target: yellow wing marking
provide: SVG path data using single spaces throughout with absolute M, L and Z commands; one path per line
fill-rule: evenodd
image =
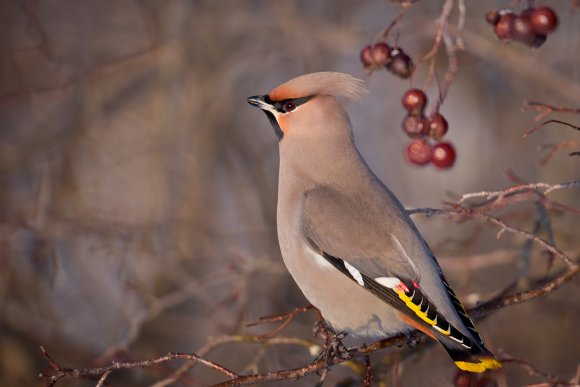
M 466 371 L 480 373 L 488 370 L 500 368 L 502 367 L 501 363 L 497 360 L 493 358 L 484 358 L 479 360 L 479 362 L 477 363 L 462 361 L 456 361 L 455 363 L 459 369 Z
M 433 319 L 428 318 L 426 313 L 420 310 L 420 306 L 416 305 L 412 302 L 410 297 L 406 295 L 403 291 L 396 289 L 394 289 L 395 291 L 399 296 L 405 303 L 407 307 L 414 311 L 415 314 L 424 321 L 433 326 L 436 326 L 436 321 L 432 320 Z
M 437 330 L 446 335 L 449 336 L 451 332 L 451 326 L 450 324 L 447 330 L 444 330 L 438 326 L 437 325 L 433 325 L 433 328 L 437 329 Z

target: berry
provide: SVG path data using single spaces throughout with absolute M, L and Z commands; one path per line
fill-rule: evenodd
M 403 121 L 402 127 L 406 134 L 410 137 L 417 137 L 427 135 L 429 127 L 429 123 L 427 119 L 422 116 L 407 115 Z
M 410 77 L 414 69 L 414 65 L 410 57 L 404 53 L 401 49 L 395 49 L 391 51 L 392 60 L 386 65 L 387 69 L 396 75 L 404 79 L 406 79 Z
M 418 116 L 423 114 L 424 109 L 427 103 L 427 97 L 423 91 L 419 89 L 410 89 L 403 95 L 402 99 L 402 103 L 403 107 L 407 110 L 410 115 L 414 115 Z
M 499 14 L 498 10 L 490 10 L 492 11 L 488 11 L 485 16 L 487 22 L 490 24 L 495 26 L 499 20 L 500 16 L 500 12 Z
M 552 32 L 557 28 L 558 24 L 558 19 L 557 15 L 551 8 L 547 7 L 538 7 L 531 12 L 530 18 L 530 22 L 533 32 L 539 35 L 544 35 L 548 34 Z
M 390 48 L 387 44 L 383 43 L 378 43 L 373 46 L 372 51 L 372 56 L 375 64 L 378 65 L 385 65 L 389 62 L 391 49 Z
M 525 9 L 521 14 L 521 16 L 529 18 L 531 18 L 532 14 L 536 11 L 536 8 L 532 7 Z
M 445 136 L 448 130 L 448 123 L 446 119 L 439 113 L 435 113 L 429 120 L 429 125 L 428 136 L 435 140 L 438 140 Z
M 437 167 L 443 169 L 450 168 L 454 164 L 456 157 L 456 153 L 454 147 L 450 143 L 444 142 L 440 142 L 433 147 L 432 154 L 431 162 Z
M 513 39 L 513 35 L 512 24 L 513 21 L 516 17 L 513 13 L 509 12 L 500 15 L 499 19 L 494 28 L 494 31 L 496 35 L 500 40 L 504 40 Z
M 512 21 L 511 26 L 511 30 L 513 38 L 525 44 L 531 43 L 534 37 L 531 25 L 530 18 L 523 15 L 515 17 Z
M 535 34 L 529 44 L 530 47 L 537 48 L 541 46 L 546 41 L 547 37 L 546 35 L 539 34 Z
M 431 147 L 428 142 L 422 139 L 415 139 L 410 142 L 406 150 L 406 156 L 409 161 L 410 162 L 417 165 L 424 165 L 428 164 L 431 160 L 432 156 L 432 152 Z
M 368 45 L 362 49 L 360 55 L 360 59 L 362 63 L 365 68 L 371 67 L 374 63 L 373 55 L 373 51 L 372 46 Z

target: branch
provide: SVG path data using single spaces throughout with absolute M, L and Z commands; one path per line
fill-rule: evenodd
M 576 130 L 580 130 L 580 127 L 576 126 L 564 121 L 553 119 L 548 120 L 538 124 L 537 123 L 541 120 L 546 117 L 550 114 L 554 112 L 580 114 L 580 109 L 575 108 L 561 107 L 550 105 L 544 103 L 531 101 L 525 101 L 521 109 L 525 111 L 534 110 L 539 112 L 534 119 L 532 125 L 536 122 L 536 125 L 530 127 L 523 135 L 524 138 L 528 136 L 539 129 L 550 123 L 558 123 L 572 128 Z
M 543 189 L 542 195 L 547 195 L 553 191 L 576 187 L 580 187 L 580 180 L 579 180 L 556 184 L 541 183 L 543 182 L 518 185 L 503 190 L 493 191 L 483 191 L 472 193 L 463 194 L 457 204 L 461 205 L 466 201 L 475 198 L 485 197 L 486 200 L 496 199 L 498 201 L 509 195 L 518 193 L 538 190 Z
M 546 144 L 541 146 L 541 148 L 546 149 L 550 149 L 547 155 L 541 160 L 540 165 L 546 165 L 549 160 L 558 152 L 564 149 L 576 149 L 580 148 L 580 141 L 563 141 L 556 144 Z M 568 155 L 573 156 L 578 154 L 578 152 L 572 152 Z
M 184 359 L 193 361 L 204 365 L 207 367 L 219 372 L 232 379 L 238 377 L 238 374 L 221 365 L 201 357 L 195 354 L 181 353 L 171 353 L 155 358 L 146 360 L 131 362 L 112 362 L 109 366 L 90 368 L 74 369 L 60 367 L 52 358 L 43 346 L 40 347 L 42 355 L 48 362 L 50 366 L 57 374 L 51 375 L 40 373 L 39 378 L 49 381 L 51 387 L 61 379 L 67 377 L 79 378 L 94 377 L 100 377 L 99 384 L 103 384 L 105 380 L 114 370 L 138 368 L 145 368 L 177 359 Z
M 333 358 L 328 365 L 324 359 L 294 369 L 244 375 L 240 375 L 219 364 L 204 358 L 198 354 L 172 353 L 149 360 L 122 363 L 114 362 L 110 366 L 92 368 L 76 369 L 64 368 L 58 365 L 50 356 L 42 346 L 41 348 L 42 354 L 56 374 L 52 375 L 40 374 L 40 378 L 49 381 L 52 386 L 62 378 L 71 377 L 75 378 L 90 377 L 100 377 L 99 384 L 103 385 L 107 377 L 114 371 L 120 369 L 145 368 L 172 360 L 181 359 L 189 360 L 215 370 L 226 376 L 230 379 L 216 385 L 220 387 L 233 386 L 299 378 L 309 374 L 323 370 L 327 367 L 345 362 L 345 360 Z M 475 318 L 480 318 L 500 309 L 547 295 L 571 280 L 577 274 L 580 269 L 578 265 L 574 264 L 539 287 L 526 291 L 510 295 L 501 296 L 469 310 L 470 314 Z M 215 339 L 206 349 L 206 353 L 226 343 L 243 342 L 260 342 L 265 345 L 274 343 L 295 344 L 307 346 L 312 346 L 312 342 L 294 338 L 281 338 L 264 339 L 259 336 L 245 335 L 247 336 L 227 336 Z M 361 357 L 385 348 L 404 344 L 407 340 L 407 335 L 399 335 L 370 345 L 349 350 L 354 357 Z M 421 335 L 417 330 L 414 334 Z M 169 383 L 156 385 L 167 385 Z M 178 379 L 170 379 L 174 381 Z
M 520 366 L 526 370 L 530 376 L 536 376 L 544 378 L 550 381 L 550 386 L 561 385 L 559 386 L 575 385 L 575 383 L 565 381 L 552 374 L 539 370 L 530 364 L 521 359 L 517 358 L 506 353 L 503 350 L 498 360 L 505 364 L 515 364 Z
M 287 313 L 269 316 L 262 317 L 256 322 L 246 324 L 246 327 L 250 327 L 269 323 L 284 320 L 279 326 L 272 330 L 258 337 L 262 338 L 271 337 L 276 335 L 286 327 L 292 320 L 297 314 L 306 312 L 313 309 L 316 310 L 320 318 L 322 317 L 319 311 L 314 306 L 310 305 L 305 307 L 298 307 L 291 311 Z
M 487 315 L 496 310 L 509 306 L 525 302 L 537 298 L 542 297 L 554 291 L 574 278 L 580 270 L 580 266 L 578 264 L 574 264 L 551 279 L 542 285 L 532 289 L 514 294 L 506 295 L 497 298 L 486 302 L 476 307 L 469 310 L 470 315 L 474 318 L 480 318 Z

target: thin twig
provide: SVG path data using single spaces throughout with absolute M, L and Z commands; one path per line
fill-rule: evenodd
M 290 312 L 276 315 L 262 317 L 256 322 L 246 324 L 246 327 L 250 327 L 274 322 L 284 320 L 279 326 L 261 336 L 262 338 L 271 337 L 276 335 L 282 331 L 292 320 L 297 314 L 304 313 L 313 309 L 317 309 L 314 306 L 310 305 L 305 307 L 298 307 Z
M 81 378 L 88 377 L 94 377 L 98 376 L 102 378 L 104 374 L 110 374 L 112 371 L 121 369 L 144 368 L 178 359 L 182 359 L 194 361 L 223 374 L 231 379 L 238 377 L 238 374 L 219 364 L 201 357 L 199 355 L 191 353 L 170 353 L 156 358 L 139 361 L 129 362 L 112 362 L 109 366 L 90 368 L 83 368 L 79 369 L 63 368 L 59 366 L 50 356 L 41 345 L 41 350 L 42 354 L 56 373 L 52 375 L 42 373 L 38 375 L 40 378 L 48 381 L 52 384 L 65 377 Z
M 567 126 L 576 130 L 580 130 L 580 127 L 576 126 L 564 121 L 556 119 L 550 119 L 536 125 L 527 131 L 521 137 L 525 138 L 534 132 L 550 123 L 556 123 Z
M 563 141 L 556 144 L 546 144 L 541 146 L 542 150 L 547 148 L 550 149 L 546 156 L 540 161 L 540 165 L 546 165 L 549 160 L 558 152 L 565 149 L 576 149 L 580 148 L 580 141 Z M 572 152 L 568 154 L 571 156 L 579 152 Z
M 457 203 L 458 205 L 462 205 L 466 201 L 475 198 L 479 198 L 483 197 L 487 200 L 494 200 L 492 199 L 500 200 L 509 195 L 521 192 L 536 190 L 543 190 L 542 195 L 547 195 L 552 192 L 557 190 L 580 187 L 580 180 L 570 181 L 570 182 L 555 184 L 541 183 L 543 182 L 536 183 L 517 185 L 503 190 L 493 191 L 485 191 L 463 194 Z
M 514 364 L 518 365 L 526 370 L 530 376 L 536 376 L 544 378 L 550 381 L 549 385 L 556 386 L 554 385 L 564 386 L 568 386 L 573 384 L 563 380 L 552 374 L 539 370 L 524 360 L 520 359 L 501 351 L 501 356 L 497 359 L 506 364 Z

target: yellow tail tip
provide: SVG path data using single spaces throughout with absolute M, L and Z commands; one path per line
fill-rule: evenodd
M 497 369 L 502 367 L 501 363 L 497 360 L 493 358 L 480 358 L 478 362 L 456 361 L 455 363 L 458 368 L 465 371 L 479 373 L 486 371 L 486 370 Z

